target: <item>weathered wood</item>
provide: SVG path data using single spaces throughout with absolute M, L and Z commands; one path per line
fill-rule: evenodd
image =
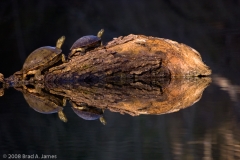
M 68 62 L 52 68 L 45 75 L 45 83 L 70 81 L 72 82 L 89 80 L 87 81 L 105 80 L 128 79 L 139 79 L 137 80 L 162 77 L 197 76 L 205 76 L 211 74 L 211 70 L 202 61 L 200 54 L 195 50 L 188 46 L 171 40 L 153 37 L 149 37 L 141 35 L 132 35 L 132 34 L 125 37 L 121 37 L 114 39 L 102 47 L 97 48 L 88 52 L 84 55 L 79 55 L 74 57 Z

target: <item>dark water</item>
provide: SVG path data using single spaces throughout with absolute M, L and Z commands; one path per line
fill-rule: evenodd
M 0 31 L 1 55 L 0 72 L 7 77 L 21 68 L 26 57 L 36 48 L 47 45 L 54 45 L 57 38 L 63 35 L 67 37 L 66 42 L 63 47 L 63 51 L 67 54 L 72 43 L 82 35 L 95 34 L 102 28 L 106 29 L 103 38 L 105 42 L 109 41 L 114 37 L 131 34 L 141 34 L 171 39 L 189 45 L 200 52 L 205 63 L 210 66 L 213 71 L 212 82 L 204 91 L 201 99 L 193 105 L 177 112 L 160 115 L 148 115 L 132 116 L 106 110 L 103 115 L 108 124 L 104 125 L 98 120 L 92 121 L 83 120 L 74 113 L 69 103 L 64 107 L 64 112 L 68 118 L 68 122 L 64 123 L 59 119 L 57 114 L 41 114 L 29 107 L 21 92 L 11 89 L 6 90 L 4 96 L 0 98 L 0 160 L 4 153 L 11 157 L 16 154 L 34 156 L 50 155 L 58 159 L 240 159 L 240 79 L 240 46 L 240 18 L 239 1 L 204 1 L 192 3 L 188 2 L 156 1 L 104 1 L 100 2 L 90 1 L 50 1 L 44 0 L 37 2 L 24 0 L 26 1 L 0 1 Z
M 55 155 L 60 159 L 222 159 L 236 159 L 240 158 L 239 148 L 240 146 L 240 141 L 239 137 L 240 133 L 239 122 L 240 118 L 239 101 L 239 86 L 233 86 L 230 81 L 222 77 L 214 76 L 213 81 L 205 90 L 200 100 L 193 105 L 185 109 L 172 113 L 160 115 L 147 115 L 133 116 L 107 111 L 104 112 L 104 118 L 108 121 L 106 125 L 101 124 L 99 120 L 91 121 L 83 120 L 74 113 L 69 103 L 65 108 L 64 112 L 68 118 L 68 123 L 61 122 L 56 114 L 42 114 L 35 111 L 28 106 L 21 93 L 12 89 L 6 90 L 5 96 L 1 97 L 0 103 L 1 143 L 1 154 L 25 154 L 29 155 L 36 154 L 40 157 L 42 154 L 49 155 Z

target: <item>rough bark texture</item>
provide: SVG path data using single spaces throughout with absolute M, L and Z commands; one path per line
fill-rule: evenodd
M 200 55 L 197 51 L 186 45 L 182 44 L 166 39 L 151 37 L 140 35 L 132 35 L 132 34 L 125 37 L 120 37 L 110 41 L 107 45 L 88 52 L 84 55 L 75 56 L 68 62 L 53 68 L 49 72 L 45 74 L 45 82 L 62 82 L 70 81 L 72 82 L 89 80 L 87 81 L 125 79 L 141 79 L 162 77 L 197 76 L 211 75 L 211 69 L 203 63 Z

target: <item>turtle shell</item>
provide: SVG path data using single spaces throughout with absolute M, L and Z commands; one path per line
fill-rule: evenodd
M 86 35 L 88 36 L 84 36 L 80 38 L 76 41 L 74 43 L 70 49 L 70 50 L 80 48 L 91 48 L 97 46 L 99 46 L 101 43 L 101 38 L 93 35 Z
M 94 120 L 99 119 L 102 115 L 103 114 L 102 110 L 97 108 L 84 110 L 79 109 L 72 107 L 73 111 L 81 118 L 85 120 Z
M 33 93 L 26 91 L 28 90 L 23 90 L 22 92 L 24 97 L 26 101 L 29 105 L 32 108 L 36 111 L 40 113 L 46 114 L 50 114 L 59 112 L 60 111 L 64 109 L 60 106 L 63 106 L 63 104 L 62 100 L 52 95 L 45 93 Z
M 55 57 L 59 56 L 62 51 L 60 48 L 48 46 L 43 46 L 45 47 L 41 47 L 35 50 L 29 55 L 25 61 L 24 65 L 23 66 L 23 70 L 24 72 L 28 72 L 28 71 L 42 68 L 42 69 L 46 68 L 51 65 L 55 63 L 53 60 Z

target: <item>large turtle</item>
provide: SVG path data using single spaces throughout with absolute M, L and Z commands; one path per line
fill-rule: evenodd
M 72 56 L 81 54 L 81 55 L 85 53 L 85 52 L 95 48 L 101 46 L 102 44 L 101 38 L 104 32 L 104 29 L 102 29 L 98 32 L 97 36 L 91 35 L 84 36 L 80 38 L 76 41 L 74 43 L 70 49 L 71 51 L 68 56 L 69 60 Z
M 42 71 L 49 68 L 55 64 L 60 61 L 65 62 L 65 57 L 62 53 L 61 47 L 65 40 L 65 36 L 62 36 L 57 40 L 56 47 L 47 46 L 41 47 L 35 50 L 29 55 L 25 61 L 22 69 L 23 75 L 23 80 L 26 80 L 28 75 L 34 75 L 34 79 L 37 80 L 41 79 L 41 77 Z
M 25 86 L 20 87 L 22 88 L 14 88 L 22 92 L 24 97 L 26 101 L 29 105 L 32 108 L 36 111 L 43 114 L 47 114 L 58 113 L 59 118 L 64 122 L 67 122 L 67 119 L 64 113 L 63 112 L 63 106 L 67 105 L 66 104 L 66 100 L 67 99 L 63 98 L 62 99 L 51 94 L 45 91 L 41 91 L 43 90 L 38 86 L 33 86 L 29 87 Z
M 73 111 L 81 118 L 85 120 L 95 120 L 99 119 L 102 124 L 104 125 L 106 124 L 106 120 L 104 119 L 103 114 L 104 113 L 103 109 L 98 108 L 91 106 L 89 106 L 85 103 L 80 104 L 82 105 L 77 105 L 77 104 L 71 101 L 70 102 L 72 106 Z

